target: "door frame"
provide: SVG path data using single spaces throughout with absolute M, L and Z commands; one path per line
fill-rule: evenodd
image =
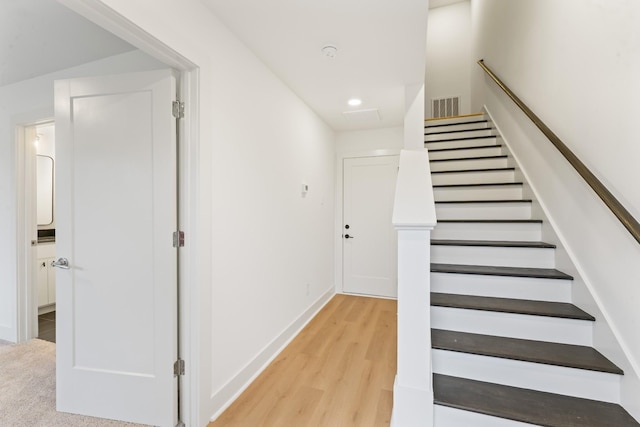
M 185 113 L 179 128 L 179 162 L 177 166 L 178 192 L 177 196 L 179 227 L 188 236 L 197 236 L 199 226 L 197 207 L 199 196 L 198 187 L 199 169 L 199 66 L 111 9 L 99 1 L 73 0 L 59 0 L 62 4 L 106 30 L 119 37 L 180 73 L 177 83 L 178 98 L 185 104 Z M 29 197 L 35 197 L 35 181 L 28 177 L 29 172 L 26 167 L 25 131 L 29 126 L 53 120 L 51 111 L 35 111 L 14 120 L 16 196 L 16 322 L 18 343 L 33 337 L 37 328 L 37 306 L 33 285 L 26 285 L 34 280 L 28 270 L 28 265 L 35 265 L 35 252 L 25 237 L 34 226 L 37 230 L 35 215 L 31 218 L 27 217 L 26 210 Z M 181 377 L 179 415 L 185 424 L 190 425 L 198 420 L 201 400 L 198 377 L 198 361 L 201 348 L 201 340 L 198 333 L 199 311 L 197 272 L 199 254 L 197 240 L 187 238 L 184 246 L 178 252 L 178 288 L 179 292 L 178 315 L 178 343 L 179 357 L 185 361 L 185 375 Z
M 351 158 L 378 157 L 400 155 L 401 148 L 396 149 L 381 149 L 338 153 L 336 161 L 336 179 L 335 220 L 335 241 L 334 239 L 335 265 L 334 275 L 335 291 L 344 295 L 344 281 L 343 272 L 344 260 L 342 231 L 344 212 L 344 160 Z

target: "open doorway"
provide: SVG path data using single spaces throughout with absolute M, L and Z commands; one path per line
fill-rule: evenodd
M 35 134 L 34 140 L 26 143 L 32 143 L 35 147 L 30 152 L 35 154 L 35 160 L 29 157 L 28 162 L 35 162 L 35 167 L 29 181 L 35 182 L 35 189 L 32 185 L 31 191 L 35 194 L 35 214 L 37 230 L 37 240 L 35 266 L 36 273 L 33 281 L 28 285 L 32 287 L 36 296 L 37 316 L 37 338 L 55 343 L 56 339 L 56 278 L 52 263 L 55 259 L 56 249 L 55 232 L 56 228 L 55 199 L 55 122 L 46 122 L 34 126 L 27 131 L 31 135 Z
M 56 291 L 55 274 L 51 266 L 55 253 L 55 230 L 56 226 L 55 201 L 55 126 L 52 118 L 36 120 L 16 126 L 16 135 L 17 167 L 19 179 L 17 183 L 18 199 L 18 234 L 23 238 L 19 245 L 24 250 L 19 250 L 18 265 L 21 276 L 19 291 L 21 315 L 22 320 L 19 330 L 20 341 L 25 341 L 36 337 L 55 343 L 55 329 Z
M 195 74 L 190 74 L 190 65 L 183 63 L 176 63 L 175 55 L 167 53 L 165 48 L 145 38 L 145 44 L 156 50 L 155 55 L 151 56 L 136 49 L 83 64 L 76 65 L 41 76 L 22 80 L 3 91 L 3 97 L 17 101 L 14 109 L 7 109 L 8 125 L 16 130 L 16 151 L 15 162 L 11 168 L 15 165 L 16 212 L 15 219 L 17 224 L 15 260 L 17 265 L 15 282 L 17 295 L 13 298 L 17 303 L 11 314 L 17 318 L 14 337 L 7 335 L 11 341 L 23 342 L 35 337 L 40 337 L 42 331 L 53 329 L 53 323 L 38 322 L 38 314 L 52 316 L 53 310 L 57 309 L 58 319 L 62 311 L 56 298 L 59 283 L 56 283 L 55 272 L 50 274 L 54 281 L 49 280 L 49 274 L 45 274 L 46 270 L 50 269 L 52 261 L 60 256 L 68 256 L 72 262 L 77 260 L 68 255 L 59 253 L 60 234 L 55 232 L 61 230 L 59 220 L 69 216 L 63 215 L 53 206 L 48 219 L 46 213 L 43 213 L 44 220 L 39 221 L 37 211 L 39 187 L 46 188 L 46 184 L 38 185 L 36 173 L 39 163 L 49 163 L 52 170 L 60 170 L 65 168 L 57 168 L 57 164 L 60 160 L 60 152 L 49 155 L 42 153 L 42 157 L 50 157 L 51 161 L 46 160 L 38 161 L 36 147 L 45 138 L 39 126 L 47 124 L 38 120 L 43 117 L 52 117 L 54 112 L 53 91 L 53 82 L 68 79 L 91 78 L 98 76 L 111 76 L 142 72 L 150 72 L 171 67 L 176 68 L 184 73 L 177 75 L 178 92 L 182 86 L 191 89 L 179 95 L 190 105 L 188 97 L 196 87 Z M 179 156 L 177 161 L 172 161 L 180 174 L 184 174 L 178 185 L 184 192 L 185 198 L 190 189 L 187 185 L 187 169 L 183 167 L 187 161 L 186 157 Z M 112 156 L 115 161 L 139 166 L 146 163 L 130 161 L 131 156 L 117 155 L 121 150 L 111 147 L 103 152 Z M 189 414 L 182 408 L 188 405 L 189 394 L 186 390 L 179 394 L 181 398 L 178 402 L 178 419 L 189 420 Z M 106 371 L 117 371 L 117 369 L 111 369 L 111 365 L 118 361 L 118 357 L 106 357 L 111 354 L 105 351 L 102 355 L 103 359 L 99 360 L 106 368 L 93 370 L 101 374 Z M 162 328 L 164 336 L 172 328 L 171 335 L 174 338 L 178 329 L 183 333 L 180 339 L 187 342 L 188 333 L 184 333 L 186 323 L 183 318 L 180 324 L 171 328 Z M 116 270 L 121 263 L 111 264 L 112 255 L 117 262 L 118 250 L 113 250 L 101 258 Z M 176 223 L 171 233 L 158 234 L 171 249 L 171 236 L 176 228 L 187 229 Z M 124 175 L 118 162 L 114 167 L 103 173 L 106 182 L 113 173 Z M 177 312 L 186 317 L 191 312 L 183 307 L 178 311 L 178 303 L 170 307 L 174 317 L 178 316 Z M 156 134 L 185 134 L 187 127 L 186 125 L 170 132 L 159 132 Z M 172 369 L 167 369 L 171 382 L 186 382 L 186 379 L 175 377 Z M 119 301 L 106 306 L 114 314 L 121 305 Z M 163 111 L 171 117 L 171 103 L 162 103 Z M 186 361 L 190 370 L 189 357 L 186 351 L 179 353 L 179 358 Z M 54 333 L 47 336 L 56 340 L 58 349 L 62 348 L 61 340 Z M 167 363 L 163 363 L 159 366 L 171 368 L 176 360 L 175 356 Z M 109 191 L 118 188 L 130 189 L 131 185 L 111 186 L 107 187 Z M 109 414 L 95 411 L 90 414 L 110 418 Z M 47 277 L 45 286 L 38 287 L 39 278 Z M 106 191 L 102 192 L 91 190 L 91 197 L 100 194 L 104 195 Z M 123 205 L 128 207 L 137 205 L 140 197 L 136 197 L 136 202 Z M 186 249 L 177 255 L 182 259 L 186 259 Z M 139 168 L 134 172 L 126 172 L 127 176 L 137 176 Z M 187 280 L 180 281 L 181 289 L 187 286 Z M 155 316 L 140 316 L 144 320 L 159 317 Z M 144 367 L 159 365 L 155 363 L 144 363 Z M 86 348 L 95 348 L 94 342 L 90 342 Z M 119 419 L 129 418 L 129 415 L 118 415 Z M 143 375 L 129 375 L 129 377 L 142 378 Z M 108 404 L 102 404 L 100 409 L 112 406 Z M 165 61 L 164 57 L 172 57 L 173 61 Z M 87 333 L 85 338 L 93 338 L 91 333 Z M 186 117 L 189 118 L 191 110 L 187 109 Z M 114 141 L 122 143 L 123 139 L 115 138 Z M 85 97 L 81 102 L 88 102 L 89 97 Z M 129 361 L 137 362 L 136 358 L 128 358 Z M 104 316 L 105 322 L 109 321 L 110 317 Z M 126 342 L 123 347 L 133 347 Z M 132 256 L 125 259 L 139 260 Z M 167 210 L 175 212 L 179 209 L 175 208 Z M 99 228 L 102 223 L 97 223 L 95 229 Z M 167 185 L 156 187 L 166 189 Z M 56 194 L 53 186 L 51 194 Z M 55 196 L 51 195 L 51 201 L 55 200 Z M 143 340 L 131 341 L 135 344 Z M 149 334 L 140 334 L 148 338 Z M 186 118 L 181 123 L 188 123 Z M 57 183 L 52 179 L 52 186 Z M 159 168 L 156 170 L 166 170 L 166 168 Z M 80 199 L 86 202 L 89 198 Z M 180 301 L 185 304 L 186 298 Z M 41 252 L 46 246 L 48 250 Z M 155 357 L 155 353 L 151 353 L 151 357 Z M 72 343 L 77 346 L 77 340 Z M 132 324 L 139 325 L 140 321 Z M 114 99 L 121 95 L 114 95 Z M 181 215 L 183 219 L 188 215 Z M 141 195 L 149 192 L 140 192 Z M 48 198 L 42 194 L 43 199 Z M 82 290 L 90 288 L 85 286 Z M 187 137 L 183 141 L 188 142 Z M 75 271 L 81 271 L 78 267 Z M 86 356 L 86 352 L 80 355 Z M 158 60 L 159 55 L 162 59 Z

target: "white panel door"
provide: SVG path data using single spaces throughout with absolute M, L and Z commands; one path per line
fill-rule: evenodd
M 175 426 L 177 419 L 177 381 L 172 373 L 177 354 L 177 251 L 173 246 L 172 234 L 176 229 L 176 132 L 171 103 L 175 98 L 175 80 L 171 70 L 149 72 L 59 81 L 55 84 L 56 158 L 57 257 L 68 259 L 69 269 L 56 268 L 57 286 L 57 409 L 61 411 L 160 426 Z
M 389 297 L 397 297 L 397 243 L 396 232 L 391 223 L 399 156 L 382 156 L 345 159 L 343 167 L 343 288 L 344 292 Z

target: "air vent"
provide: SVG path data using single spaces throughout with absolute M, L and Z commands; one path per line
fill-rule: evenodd
M 446 98 L 432 99 L 432 118 L 439 118 L 457 116 L 459 115 L 459 111 L 460 97 L 450 97 Z

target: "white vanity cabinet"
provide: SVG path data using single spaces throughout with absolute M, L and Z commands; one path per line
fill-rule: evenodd
M 39 243 L 37 250 L 37 273 L 38 295 L 38 307 L 48 306 L 54 304 L 56 295 L 55 275 L 55 271 L 51 264 L 51 262 L 55 260 L 55 243 Z

